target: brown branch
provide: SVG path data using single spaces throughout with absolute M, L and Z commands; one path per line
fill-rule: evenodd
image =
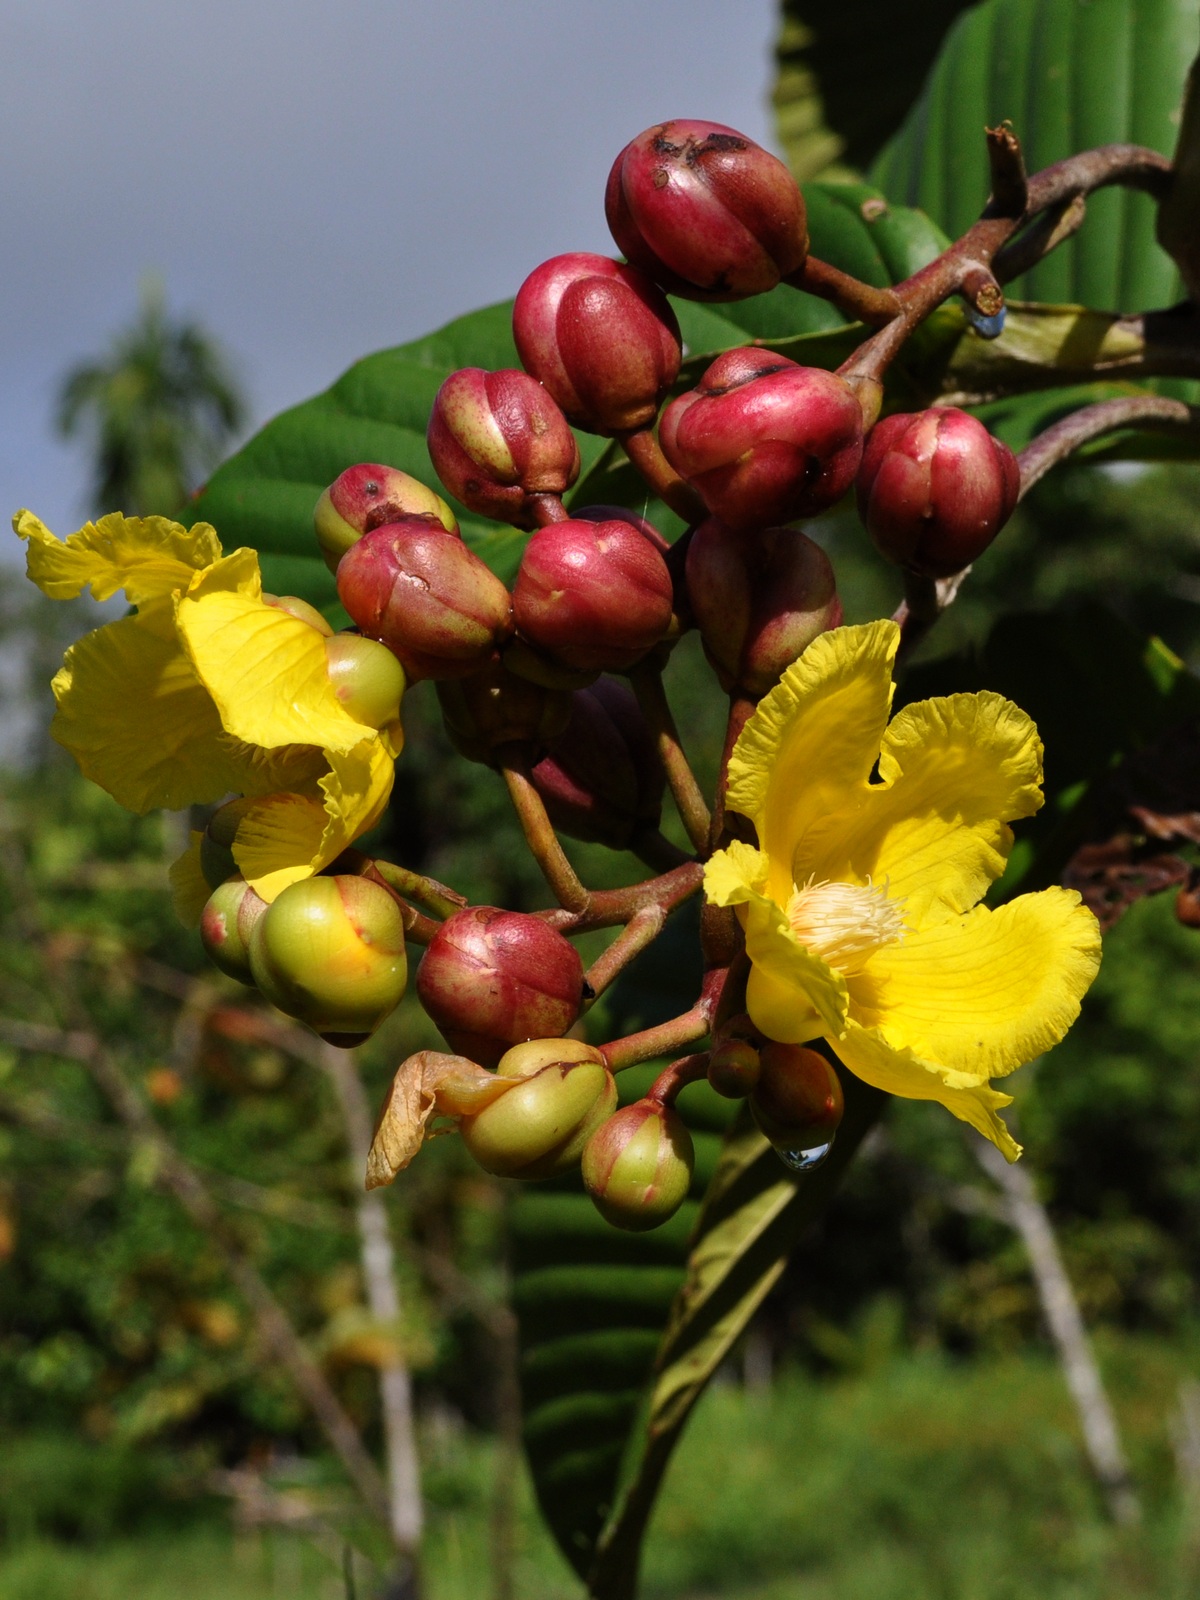
M 529 761 L 521 747 L 514 745 L 500 750 L 502 774 L 528 846 L 555 897 L 563 908 L 573 913 L 585 912 L 592 897 L 579 879 L 563 849 L 548 815 L 543 801 L 529 775 Z
M 656 903 L 668 914 L 684 901 L 698 892 L 703 882 L 704 870 L 700 862 L 689 861 L 659 876 L 625 888 L 592 892 L 585 910 L 574 912 L 564 909 L 544 910 L 536 913 L 558 931 L 570 935 L 626 923 L 642 908 Z
M 696 523 L 708 515 L 704 504 L 694 489 L 670 466 L 651 428 L 644 428 L 616 435 L 630 461 L 651 489 L 666 505 L 686 522 Z
M 653 903 L 636 911 L 623 930 L 585 973 L 585 982 L 591 991 L 592 1003 L 615 979 L 628 964 L 657 937 L 666 921 L 667 913 L 661 904 Z
M 1154 395 L 1134 395 L 1101 402 L 1081 408 L 1042 432 L 1018 456 L 1022 497 L 1054 466 L 1085 444 L 1104 434 L 1125 427 L 1197 428 L 1200 423 L 1200 412 L 1180 401 Z
M 710 818 L 708 808 L 682 745 L 663 685 L 661 670 L 644 662 L 633 669 L 629 676 L 642 713 L 655 739 L 656 745 L 676 807 L 692 845 L 699 853 L 707 848 L 710 828 Z
M 810 254 L 800 269 L 783 280 L 791 286 L 830 302 L 851 321 L 860 321 L 870 326 L 882 326 L 889 322 L 901 312 L 901 303 L 895 289 L 871 286 Z

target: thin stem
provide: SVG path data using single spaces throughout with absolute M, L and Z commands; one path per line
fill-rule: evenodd
M 631 462 L 657 496 L 688 524 L 698 522 L 707 515 L 705 506 L 695 491 L 674 469 L 667 460 L 653 432 L 647 428 L 616 435 Z
M 1180 401 L 1153 395 L 1138 395 L 1118 398 L 1084 407 L 1042 432 L 1018 456 L 1022 497 L 1055 465 L 1086 443 L 1106 433 L 1126 426 L 1195 427 L 1200 423 L 1200 412 Z
M 548 924 L 564 934 L 574 934 L 627 923 L 646 905 L 657 904 L 668 914 L 701 888 L 705 869 L 700 863 L 690 860 L 658 877 L 622 889 L 595 891 L 590 895 L 587 907 L 581 911 L 551 910 L 538 913 Z
M 528 500 L 530 510 L 538 526 L 543 527 L 570 519 L 570 514 L 565 507 L 560 496 L 546 492 L 531 495 Z
M 422 907 L 438 920 L 445 920 L 467 905 L 467 899 L 455 891 L 430 878 L 392 862 L 376 858 L 373 863 L 375 872 L 392 888 Z
M 670 1064 L 658 1077 L 648 1092 L 646 1098 L 665 1106 L 672 1106 L 683 1088 L 689 1084 L 706 1077 L 710 1053 L 705 1051 L 683 1057 Z
M 609 1068 L 614 1073 L 647 1060 L 670 1054 L 705 1037 L 709 1030 L 709 1010 L 702 1002 L 698 1002 L 689 1011 L 656 1026 L 627 1036 L 600 1047 Z
M 789 285 L 831 302 L 849 319 L 878 327 L 886 324 L 900 313 L 901 303 L 894 289 L 881 289 L 867 284 L 810 254 L 801 268 L 784 280 Z
M 590 897 L 564 852 L 551 823 L 542 800 L 528 774 L 528 762 L 517 746 L 506 746 L 500 752 L 502 773 L 529 848 L 560 905 L 573 914 L 587 910 Z
M 676 807 L 692 845 L 699 853 L 707 849 L 711 821 L 707 805 L 682 746 L 662 681 L 661 673 L 656 667 L 641 664 L 630 673 L 630 680 L 643 714 L 655 739 L 656 745 Z
M 651 904 L 637 911 L 623 930 L 586 972 L 585 981 L 592 991 L 593 1000 L 603 992 L 629 963 L 657 937 L 665 923 L 667 914 L 660 904 Z

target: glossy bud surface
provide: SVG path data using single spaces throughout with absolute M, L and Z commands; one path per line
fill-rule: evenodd
M 832 565 L 822 549 L 799 530 L 775 527 L 740 533 L 713 517 L 696 528 L 687 546 L 685 572 L 689 606 L 709 660 L 727 692 L 736 689 L 754 698 L 763 696 L 819 634 L 840 624 L 843 615 Z
M 201 942 L 209 958 L 221 971 L 245 984 L 253 984 L 249 951 L 251 934 L 255 924 L 267 909 L 267 905 L 240 876 L 232 876 L 214 889 L 201 914 L 200 927 Z
M 528 1040 L 561 1036 L 575 1022 L 583 998 L 583 966 L 575 947 L 538 917 L 491 907 L 472 907 L 456 913 L 443 924 L 427 948 L 417 973 L 417 990 L 424 1007 L 455 1051 L 485 1065 L 493 1065 L 509 1046 Z
M 509 369 L 493 372 L 470 367 L 450 374 L 435 397 L 427 434 L 428 451 L 439 477 L 450 493 L 473 511 L 526 529 L 536 525 L 531 498 L 539 494 L 561 495 L 576 479 L 580 465 L 579 449 L 562 410 L 537 380 L 520 370 Z
M 582 1169 L 585 1188 L 606 1220 L 617 1227 L 632 1231 L 643 1231 L 662 1225 L 679 1207 L 689 1190 L 694 1162 L 693 1140 L 677 1111 L 646 1098 L 616 1112 L 595 1131 L 583 1152 Z
M 707 1074 L 709 1083 L 716 1092 L 729 1099 L 745 1098 L 755 1089 L 761 1073 L 760 1052 L 749 1040 L 731 1038 L 714 1048 L 710 1056 Z
M 440 496 L 409 474 L 385 465 L 367 463 L 348 467 L 319 498 L 314 513 L 315 534 L 327 567 L 335 574 L 342 556 L 363 535 L 384 524 L 410 516 L 432 516 L 447 532 L 458 533 L 457 522 L 450 508 Z
M 458 677 L 476 671 L 488 661 L 511 631 L 511 601 L 506 587 L 460 539 L 421 518 L 407 518 L 367 533 L 343 558 L 338 569 L 338 594 L 347 612 L 366 637 L 381 642 L 396 655 L 409 679 Z
M 665 296 L 648 277 L 637 269 L 598 255 L 575 253 L 556 257 L 536 268 L 518 291 L 513 312 L 514 338 L 522 364 L 552 395 L 570 422 L 593 432 L 606 434 L 650 425 L 678 372 L 681 358 L 679 325 Z
M 853 482 L 862 454 L 863 422 L 861 406 L 849 384 L 832 372 L 800 366 L 772 352 L 736 349 L 722 355 L 708 368 L 696 389 L 680 396 L 664 409 L 659 442 L 672 467 L 696 489 L 711 513 L 738 530 L 785 523 L 821 512 L 836 502 Z
M 955 407 L 889 416 L 875 426 L 867 443 L 857 481 L 859 512 L 878 550 L 890 561 L 926 576 L 945 577 L 963 569 L 983 553 L 1014 510 L 1020 492 L 1020 471 L 1013 453 L 975 418 Z
M 590 1136 L 616 1105 L 616 1084 L 600 1053 L 578 1040 L 535 1040 L 506 1053 L 498 1065 L 497 1074 L 521 1080 L 478 1114 L 463 1119 L 459 1131 L 469 1152 L 484 1169 L 496 1175 L 524 1179 L 546 1179 L 575 1167 Z
M 796 182 L 782 162 L 745 136 L 722 124 L 678 119 L 645 130 L 618 155 L 609 176 L 604 205 L 609 226 L 620 252 L 669 291 L 689 298 L 730 300 L 766 292 L 803 265 L 808 245 L 805 206 Z
M 567 520 L 546 526 L 533 536 L 524 552 L 513 592 L 513 612 L 518 632 L 529 644 L 565 666 L 586 670 L 621 670 L 634 664 L 663 637 L 671 622 L 673 585 L 663 555 L 635 527 L 624 521 Z
M 830 1145 L 842 1118 L 844 1108 L 843 1093 L 836 1071 L 821 1053 L 803 1046 L 769 1042 L 760 1049 L 760 1075 L 749 1101 L 755 1120 L 763 1133 L 778 1149 L 790 1152 Z

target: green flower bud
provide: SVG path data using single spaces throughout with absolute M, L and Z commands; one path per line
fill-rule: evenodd
M 323 615 L 307 601 L 295 596 L 279 596 L 263 593 L 262 598 L 264 604 L 283 611 L 312 627 L 319 633 L 326 637 L 332 636 L 334 630 Z
M 327 671 L 336 697 L 351 717 L 369 727 L 382 729 L 399 718 L 400 702 L 406 687 L 405 672 L 397 657 L 383 644 L 355 633 L 339 633 L 326 640 Z
M 250 970 L 261 993 L 281 1010 L 303 1022 L 331 1042 L 349 1047 L 370 1035 L 395 1007 L 405 992 L 407 972 L 403 919 L 395 898 L 382 885 L 362 876 L 314 876 L 287 887 L 254 925 L 250 941 Z
M 557 1039 L 528 1041 L 508 1051 L 497 1066 L 498 1075 L 523 1080 L 476 1115 L 464 1118 L 459 1128 L 466 1148 L 484 1169 L 496 1175 L 524 1179 L 548 1178 L 573 1168 L 593 1132 L 610 1115 L 616 1103 L 616 1084 L 599 1051 L 577 1040 Z
M 215 888 L 201 914 L 200 929 L 201 941 L 210 959 L 221 971 L 247 985 L 253 984 L 249 952 L 252 930 L 268 907 L 240 875 L 235 875 Z
M 693 1141 L 677 1111 L 651 1099 L 643 1099 L 617 1112 L 595 1131 L 583 1153 L 582 1166 L 584 1185 L 602 1215 L 611 1225 L 631 1231 L 649 1231 L 671 1218 L 688 1194 L 694 1163 Z

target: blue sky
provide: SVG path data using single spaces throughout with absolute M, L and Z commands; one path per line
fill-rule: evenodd
M 136 307 L 139 278 L 152 271 L 165 281 L 170 308 L 199 317 L 237 359 L 256 423 L 327 385 L 359 355 L 420 335 L 466 309 L 511 295 L 538 261 L 567 249 L 613 250 L 603 219 L 603 180 L 618 149 L 645 126 L 674 115 L 720 120 L 770 144 L 769 94 L 775 10 L 772 0 L 507 0 L 499 5 L 481 0 L 339 0 L 210 0 L 163 5 L 160 0 L 8 0 L 0 24 L 6 91 L 0 99 L 0 262 L 0 507 L 32 506 L 60 534 L 78 525 L 86 487 L 82 451 L 56 442 L 50 423 L 57 380 L 74 361 L 97 354 Z

